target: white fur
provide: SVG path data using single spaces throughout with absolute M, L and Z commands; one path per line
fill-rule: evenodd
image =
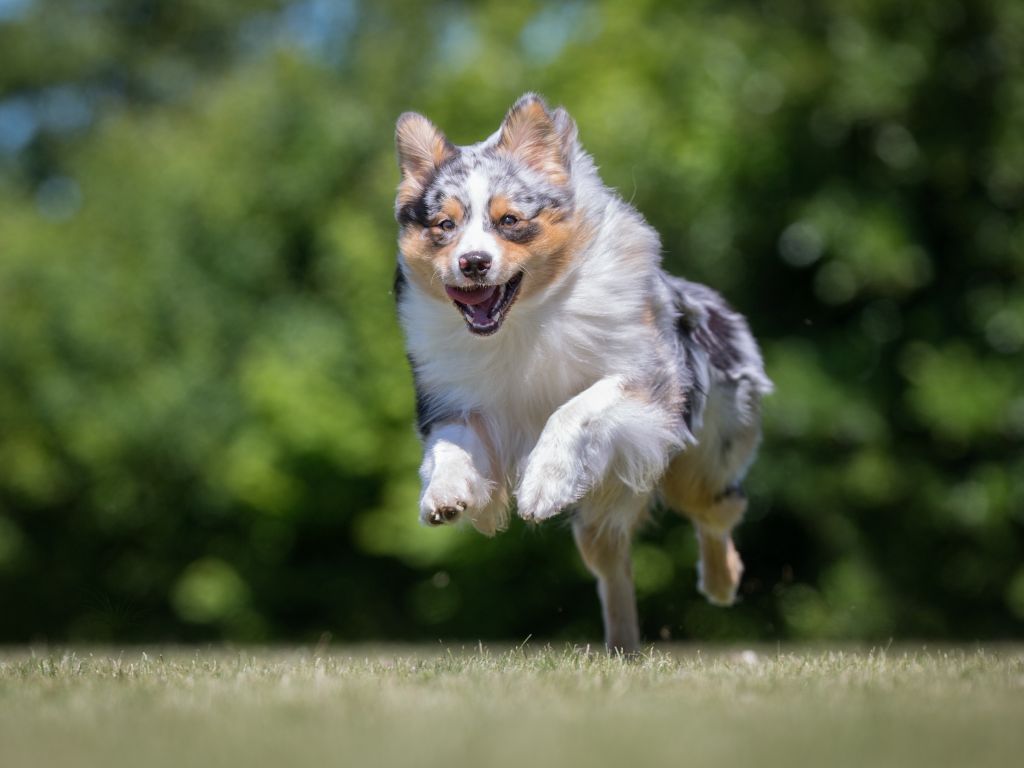
M 516 492 L 520 516 L 527 520 L 545 520 L 579 500 L 589 491 L 600 485 L 611 472 L 635 494 L 643 494 L 651 490 L 663 471 L 671 452 L 681 444 L 664 412 L 643 402 L 625 391 L 625 379 L 621 376 L 611 376 L 600 380 L 559 408 L 549 419 L 528 459 L 522 480 Z
M 420 501 L 420 521 L 429 525 L 434 514 L 445 508 L 454 509 L 473 520 L 483 513 L 491 499 L 494 482 L 487 479 L 490 474 L 490 462 L 482 439 L 471 426 L 460 424 L 443 424 L 431 432 L 424 450 L 424 457 L 420 469 L 420 476 L 423 484 Z
M 472 252 L 485 252 L 493 258 L 490 270 L 491 275 L 500 274 L 504 266 L 496 238 L 486 227 L 489 215 L 489 201 L 491 195 L 488 178 L 483 168 L 476 168 L 471 172 L 467 181 L 469 210 L 469 217 L 460 238 L 458 247 L 453 251 L 451 265 L 452 275 L 461 283 L 461 272 L 458 258 Z

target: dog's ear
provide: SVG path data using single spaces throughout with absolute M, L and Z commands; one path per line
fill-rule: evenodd
M 552 119 L 554 123 L 562 144 L 562 150 L 567 163 L 570 161 L 575 151 L 578 147 L 578 129 L 576 123 L 566 110 L 562 107 L 557 107 L 552 114 Z
M 577 137 L 576 124 L 562 107 L 551 112 L 542 98 L 535 93 L 527 93 L 518 100 L 508 113 L 501 127 L 498 146 L 547 176 L 556 183 L 563 184 L 568 181 L 571 160 Z
M 405 112 L 399 118 L 396 125 L 396 146 L 399 166 L 402 173 L 402 180 L 399 190 L 399 196 L 418 195 L 434 172 L 456 152 L 455 148 L 435 125 L 424 116 L 413 112 Z

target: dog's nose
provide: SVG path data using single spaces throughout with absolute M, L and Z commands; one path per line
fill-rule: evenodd
M 478 278 L 483 277 L 490 267 L 492 262 L 491 256 L 483 252 L 471 252 L 459 257 L 459 265 L 462 272 L 466 277 L 473 278 Z

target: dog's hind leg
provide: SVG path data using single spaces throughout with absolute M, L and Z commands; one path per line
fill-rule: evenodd
M 577 545 L 584 562 L 598 580 L 598 592 L 601 601 L 606 644 L 609 650 L 627 653 L 635 652 L 639 645 L 639 627 L 630 556 L 630 538 L 618 531 L 604 531 L 597 527 L 574 524 L 573 529 Z
M 608 508 L 594 506 L 585 500 L 580 506 L 573 520 L 574 537 L 584 563 L 598 581 L 598 592 L 601 602 L 606 646 L 611 652 L 634 653 L 639 649 L 640 635 L 630 553 L 632 532 L 648 503 L 647 497 L 629 494 L 628 507 L 617 505 L 612 512 L 603 512 Z
M 700 552 L 698 590 L 713 604 L 727 606 L 734 602 L 743 571 L 743 564 L 734 544 L 731 531 L 743 516 L 747 504 L 746 499 L 737 488 L 726 492 L 710 506 L 689 513 L 696 525 Z
M 667 506 L 691 519 L 696 528 L 700 554 L 698 566 L 698 590 L 713 604 L 726 606 L 734 603 L 744 566 L 732 540 L 732 531 L 741 520 L 747 508 L 747 499 L 737 485 L 731 484 L 715 492 L 710 484 L 716 481 L 695 469 L 700 465 L 684 452 L 671 463 L 662 483 L 661 494 Z

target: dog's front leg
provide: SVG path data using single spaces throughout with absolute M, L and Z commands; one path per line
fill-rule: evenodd
M 677 422 L 678 417 L 644 396 L 642 391 L 629 386 L 623 376 L 612 376 L 600 380 L 567 402 L 551 415 L 529 457 L 516 495 L 519 516 L 528 521 L 540 521 L 551 517 L 578 501 L 603 481 L 610 470 L 616 472 L 621 482 L 637 493 L 647 492 L 661 475 L 671 454 L 681 445 L 681 434 Z
M 420 519 L 422 523 L 433 526 L 454 522 L 465 514 L 481 532 L 492 534 L 498 522 L 490 508 L 496 484 L 491 480 L 491 460 L 479 427 L 470 421 L 455 421 L 434 425 L 426 439 L 420 475 L 423 484 L 420 500 Z

